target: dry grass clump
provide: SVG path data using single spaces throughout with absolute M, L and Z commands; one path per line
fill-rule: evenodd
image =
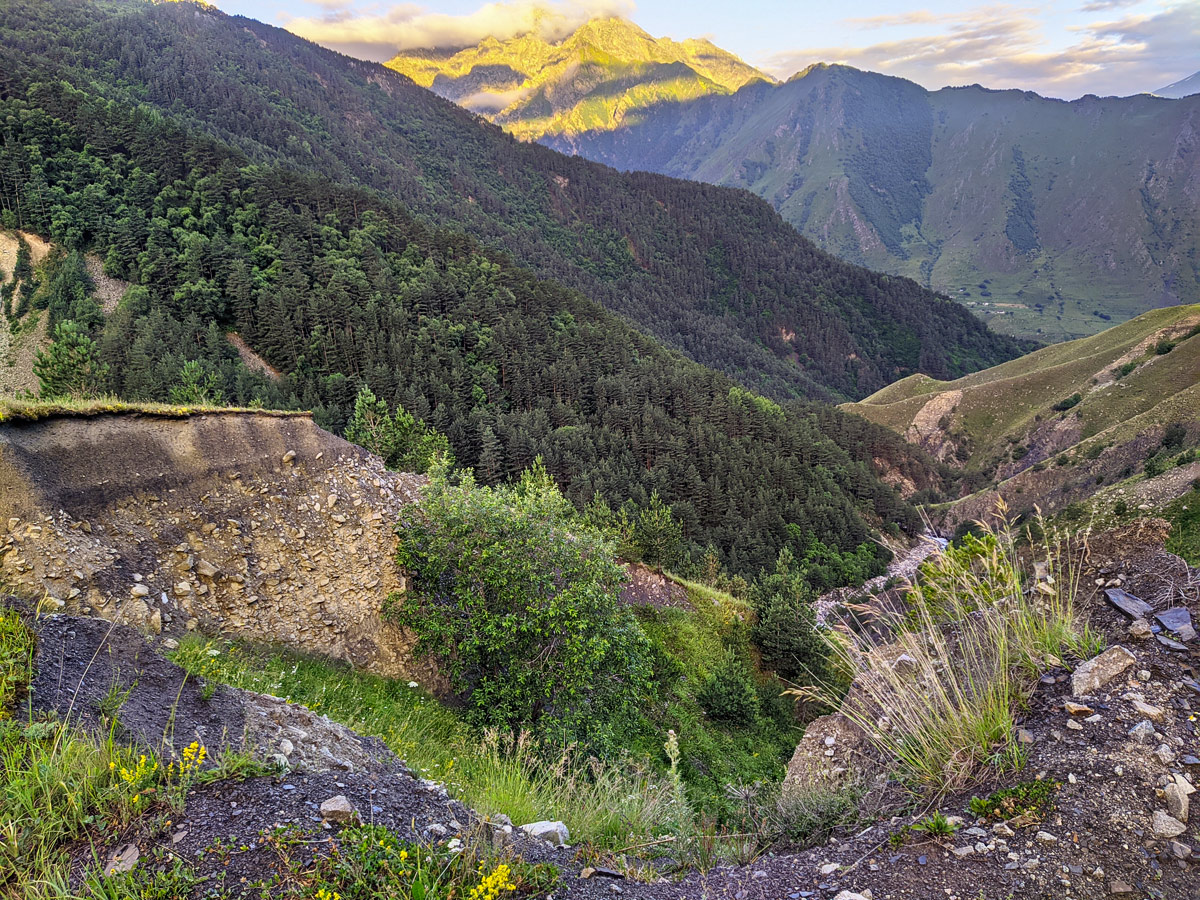
M 830 643 L 834 653 L 856 680 L 841 709 L 894 764 L 897 776 L 919 789 L 950 790 L 966 785 L 984 766 L 1019 767 L 1023 761 L 1022 748 L 1013 740 L 1017 713 L 1028 702 L 1039 675 L 1069 658 L 1088 659 L 1104 645 L 1088 627 L 1075 606 L 1084 542 L 1069 543 L 1055 535 L 1034 549 L 1040 558 L 1029 570 L 1019 562 L 1014 530 L 1001 509 L 998 527 L 980 523 L 982 532 L 924 563 L 908 595 L 908 610 L 891 635 L 881 638 L 841 631 Z M 837 701 L 823 689 L 804 689 L 798 693 L 827 702 Z

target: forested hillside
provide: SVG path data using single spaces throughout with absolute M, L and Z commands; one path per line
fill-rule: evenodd
M 8 297 L 7 310 L 16 324 L 43 308 L 52 329 L 69 320 L 97 341 L 106 387 L 129 399 L 168 400 L 196 366 L 210 396 L 239 404 L 304 405 L 335 430 L 345 423 L 361 383 L 445 433 L 457 460 L 493 483 L 518 472 L 539 456 L 580 506 L 598 492 L 614 507 L 628 499 L 645 506 L 656 491 L 683 523 L 686 540 L 701 549 L 710 544 L 733 570 L 751 572 L 772 563 L 782 546 L 833 560 L 866 544 L 867 559 L 877 560 L 868 520 L 915 528 L 915 513 L 873 471 L 874 458 L 897 460 L 937 478 L 887 431 L 826 409 L 792 403 L 783 408 L 657 345 L 578 293 L 532 276 L 457 234 L 427 229 L 377 193 L 277 166 L 259 165 L 208 137 L 195 135 L 159 116 L 55 83 L 33 87 L 26 98 L 0 100 L 0 213 L 6 223 L 46 235 L 71 251 L 46 264 L 36 290 Z M 134 283 L 115 312 L 106 318 L 89 295 L 79 250 L 99 252 L 108 271 Z M 288 376 L 278 383 L 246 370 L 224 338 L 234 329 Z
M 1070 103 L 1015 90 L 996 91 L 974 86 L 929 91 L 907 80 L 841 66 L 817 65 L 778 85 L 752 83 L 735 94 L 657 104 L 619 128 L 545 137 L 548 145 L 616 166 L 746 188 L 765 198 L 802 233 L 845 259 L 917 280 L 960 301 L 1000 331 L 1050 341 L 1091 334 L 1157 306 L 1192 302 L 1200 293 L 1200 95 L 1175 101 L 1144 95 L 1122 98 L 1086 96 Z
M 770 395 L 856 398 L 917 370 L 945 379 L 1015 356 L 1019 346 L 991 333 L 965 311 L 906 280 L 875 274 L 822 253 L 751 194 L 646 175 L 627 175 L 519 142 L 384 67 L 349 59 L 266 25 L 185 3 L 9 0 L 0 11 L 0 90 L 5 98 L 24 98 L 33 83 L 61 80 L 117 101 L 139 103 L 232 145 L 258 164 L 279 164 L 384 191 L 426 224 L 451 225 L 541 275 L 581 291 L 667 344 Z

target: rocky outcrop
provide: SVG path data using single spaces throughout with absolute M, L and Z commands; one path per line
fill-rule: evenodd
M 144 631 L 176 634 L 191 630 L 283 645 L 336 658 L 385 675 L 431 681 L 434 673 L 412 661 L 410 636 L 383 621 L 380 610 L 388 595 L 405 587 L 393 560 L 398 511 L 417 498 L 421 477 L 385 471 L 381 460 L 317 427 L 307 415 L 210 413 L 177 417 L 132 414 L 58 418 L 0 426 L 0 578 L 25 597 L 45 596 L 47 606 L 134 625 Z

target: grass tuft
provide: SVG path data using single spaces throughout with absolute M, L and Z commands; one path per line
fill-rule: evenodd
M 943 791 L 964 786 L 985 767 L 1019 769 L 1024 760 L 1020 745 L 1014 741 L 1016 715 L 1031 695 L 1039 674 L 1071 657 L 1089 659 L 1104 644 L 1083 622 L 1074 604 L 1080 569 L 1063 542 L 1045 543 L 1035 575 L 1027 572 L 1018 560 L 1014 531 L 1001 514 L 999 528 L 980 522 L 982 532 L 924 564 L 908 596 L 909 612 L 894 636 L 878 637 L 843 632 L 831 645 L 849 671 L 856 673 L 856 683 L 841 709 L 894 764 L 897 775 L 917 789 Z M 797 692 L 830 703 L 837 699 L 820 689 Z

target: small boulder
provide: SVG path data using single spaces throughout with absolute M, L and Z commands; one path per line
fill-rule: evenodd
M 327 821 L 340 824 L 346 824 L 354 821 L 358 818 L 358 814 L 352 803 L 343 795 L 338 795 L 323 801 L 320 806 L 321 815 Z
M 533 837 L 546 841 L 557 846 L 563 846 L 569 843 L 569 832 L 567 826 L 562 821 L 541 821 L 520 826 L 521 830 Z
M 121 847 L 113 853 L 104 869 L 104 875 L 109 876 L 130 872 L 136 867 L 140 857 L 140 851 L 135 844 L 130 843 Z
M 1072 693 L 1076 696 L 1092 695 L 1127 669 L 1136 661 L 1135 655 L 1122 646 L 1117 645 L 1112 647 L 1090 660 L 1079 665 L 1072 675 Z
M 1150 623 L 1145 618 L 1137 618 L 1129 625 L 1129 633 L 1132 638 L 1139 640 L 1145 640 L 1150 638 L 1153 633 Z
M 1135 699 L 1132 703 L 1134 710 L 1143 717 L 1157 723 L 1161 723 L 1165 717 L 1165 711 L 1161 708 Z
M 1155 739 L 1155 731 L 1152 723 L 1147 720 L 1143 720 L 1133 727 L 1128 733 L 1129 737 L 1139 744 L 1151 744 Z
M 1164 790 L 1168 814 L 1182 823 L 1187 823 L 1189 810 L 1189 797 L 1177 783 L 1170 783 Z
M 1171 839 L 1177 837 L 1186 831 L 1186 825 L 1163 810 L 1156 810 L 1152 816 L 1151 829 L 1156 838 Z

